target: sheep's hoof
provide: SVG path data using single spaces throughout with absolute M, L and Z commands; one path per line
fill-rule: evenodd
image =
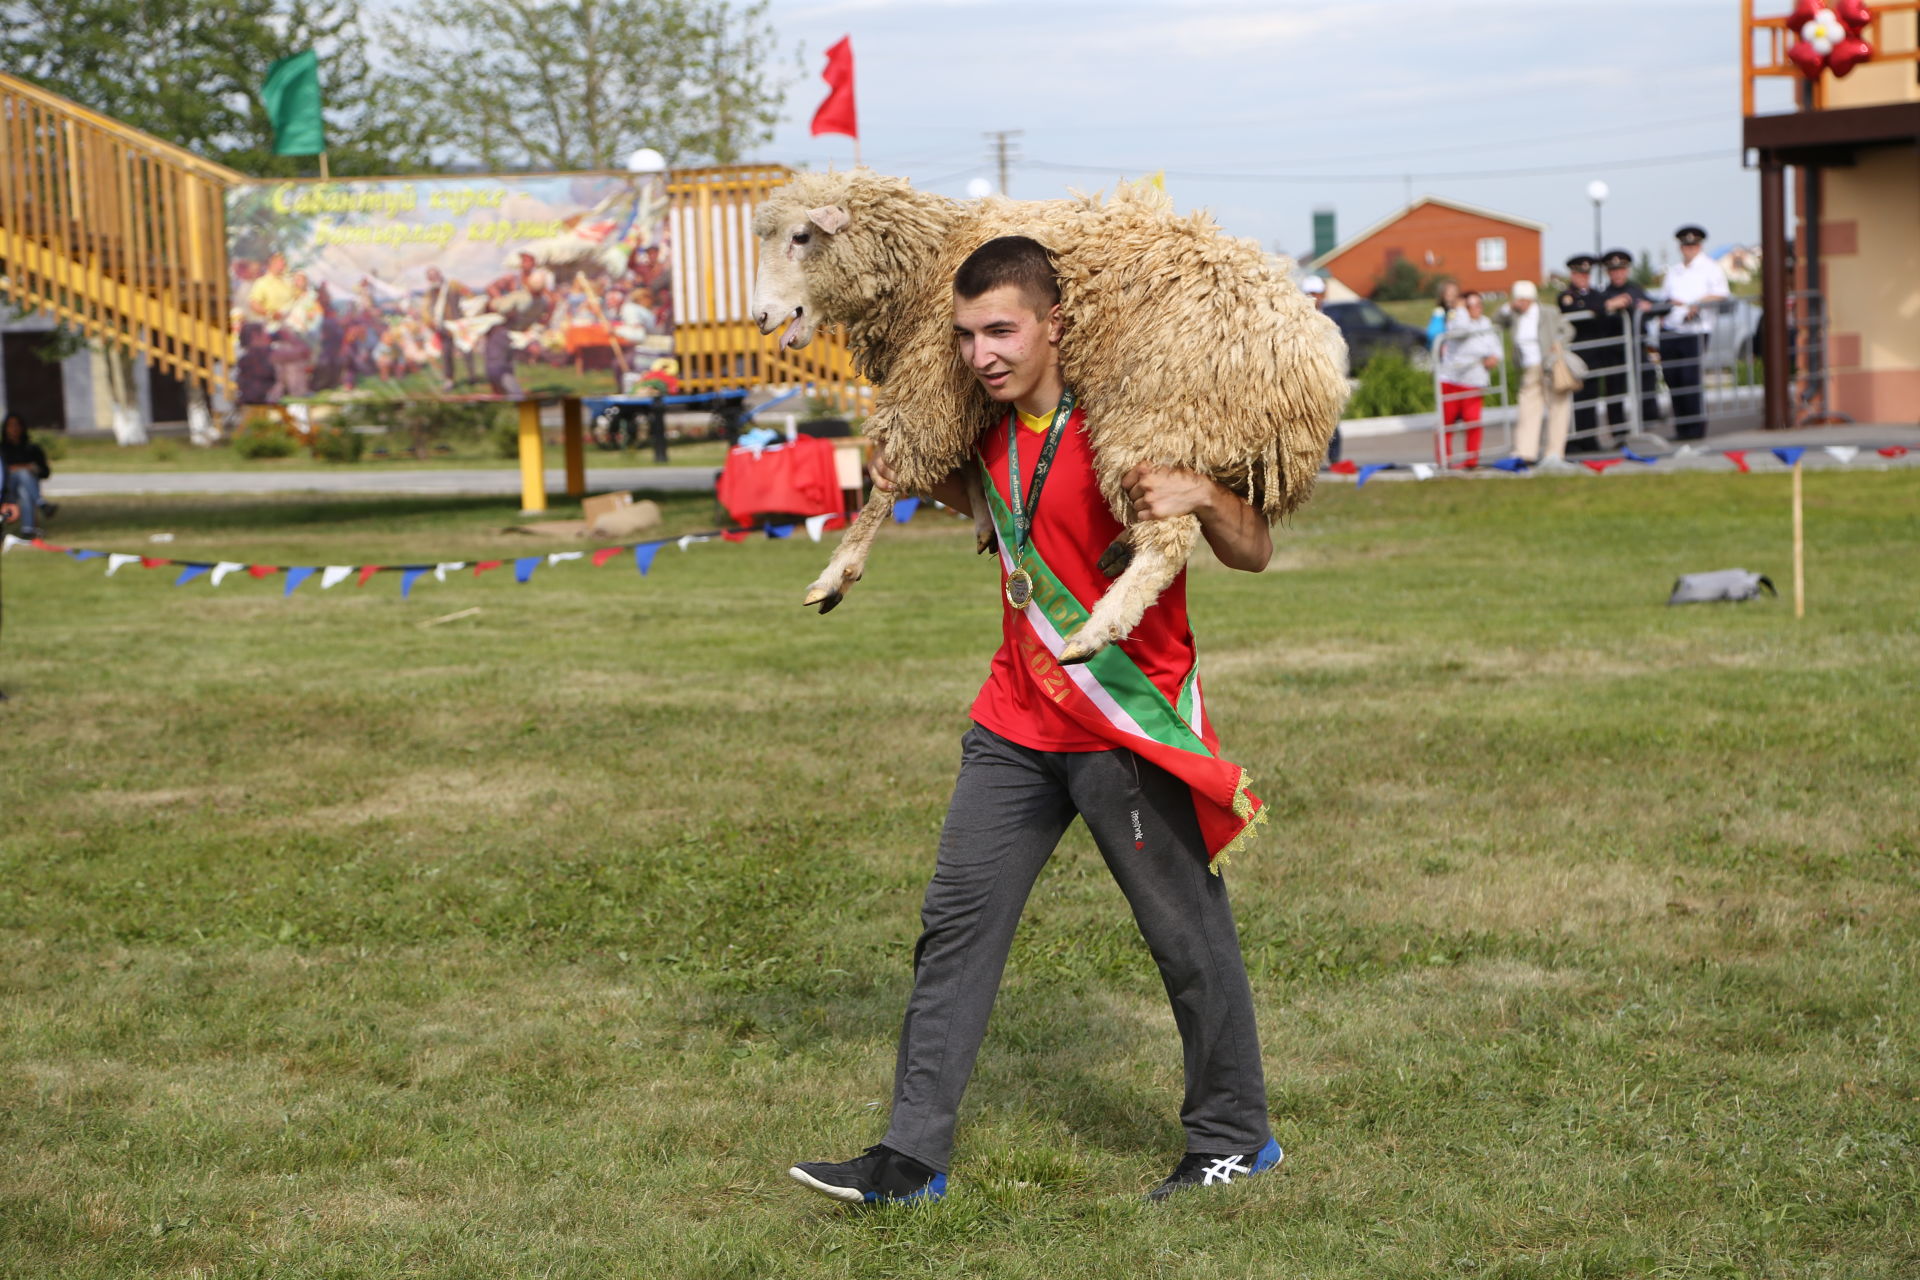
M 1127 569 L 1133 557 L 1133 548 L 1123 535 L 1110 544 L 1097 563 L 1098 570 L 1107 578 L 1116 578 Z
M 1064 665 L 1074 665 L 1083 663 L 1091 659 L 1104 645 L 1076 635 L 1064 642 L 1059 658 L 1060 663 Z
M 985 555 L 993 553 L 998 550 L 997 534 L 991 530 L 983 534 L 977 536 L 976 554 Z
M 841 591 L 816 582 L 808 591 L 803 601 L 803 607 L 819 606 L 819 612 L 824 615 L 829 612 L 841 602 L 844 597 Z

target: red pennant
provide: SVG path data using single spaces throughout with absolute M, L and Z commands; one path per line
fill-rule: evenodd
M 1599 474 L 1603 474 L 1607 468 L 1620 464 L 1624 460 L 1618 458 L 1593 460 L 1589 459 L 1582 459 L 1584 465 Z
M 264 579 L 279 571 L 276 566 L 266 565 L 248 565 L 246 572 L 255 579 Z
M 505 561 L 499 560 L 486 560 L 475 563 L 474 572 L 476 577 L 487 571 L 501 567 Z
M 722 532 L 723 539 L 730 542 L 742 542 L 750 536 L 752 530 L 727 530 Z
M 839 134 L 858 139 L 857 116 L 855 102 L 853 53 L 849 37 L 844 37 L 826 50 L 826 66 L 821 76 L 829 86 L 829 93 L 814 115 L 811 126 L 812 135 Z
M 1743 473 L 1747 473 L 1751 470 L 1747 464 L 1744 450 L 1729 450 L 1724 452 L 1724 456 Z
M 628 548 L 616 546 L 599 549 L 593 553 L 592 564 L 596 567 L 603 566 L 610 560 L 624 553 Z
M 361 567 L 356 585 L 363 586 L 376 574 L 380 571 L 381 566 L 375 565 Z
M 1344 459 L 1329 465 L 1330 471 L 1337 474 L 1348 475 L 1357 474 L 1358 466 L 1356 462 L 1350 459 Z
M 141 556 L 141 563 L 143 568 L 151 569 L 166 566 L 173 562 L 164 558 L 156 558 Z
M 51 543 L 40 537 L 35 537 L 30 544 L 39 549 L 52 552 L 63 553 L 69 550 L 67 546 Z
M 1894 445 L 1883 447 L 1876 450 L 1879 455 L 1890 459 L 1894 459 L 1905 456 L 1909 451 L 1907 447 Z

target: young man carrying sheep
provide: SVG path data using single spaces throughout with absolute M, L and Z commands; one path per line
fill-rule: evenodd
M 846 1203 L 918 1201 L 944 1196 L 957 1110 L 984 1034 L 1019 917 L 1039 872 L 1075 815 L 1083 817 L 1124 894 L 1162 974 L 1184 1050 L 1186 1155 L 1149 1197 L 1158 1201 L 1188 1187 L 1220 1187 L 1277 1166 L 1283 1154 L 1271 1136 L 1251 994 L 1224 883 L 1212 872 L 1191 784 L 1126 746 L 1108 720 L 1169 740 L 1206 766 L 1223 767 L 1193 680 L 1195 649 L 1186 614 L 1183 571 L 1127 638 L 1085 667 L 1061 667 L 1037 630 L 1067 620 L 1106 589 L 1099 561 L 1122 529 L 1097 487 L 1083 417 L 1061 376 L 1059 288 L 1045 248 L 1026 237 L 1002 237 L 975 250 L 954 276 L 953 332 L 961 357 L 1006 416 L 981 434 L 977 461 L 1002 548 L 1004 638 L 976 701 L 915 951 L 915 979 L 899 1044 L 890 1126 L 882 1142 L 849 1162 L 796 1164 L 789 1173 L 806 1186 Z M 1258 573 L 1272 556 L 1267 523 L 1244 500 L 1207 477 L 1142 466 L 1122 479 L 1137 521 L 1194 514 L 1217 557 L 1229 567 Z M 964 473 L 955 472 L 931 494 L 963 512 L 970 509 Z M 893 487 L 883 456 L 872 463 L 878 485 Z M 1253 821 L 1247 807 L 1234 832 Z

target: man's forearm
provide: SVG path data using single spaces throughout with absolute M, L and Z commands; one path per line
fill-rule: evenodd
M 1204 537 L 1217 558 L 1229 568 L 1250 572 L 1262 572 L 1269 562 L 1272 554 L 1271 533 L 1266 523 L 1253 508 L 1230 490 L 1216 484 L 1218 492 L 1214 499 L 1195 510 Z

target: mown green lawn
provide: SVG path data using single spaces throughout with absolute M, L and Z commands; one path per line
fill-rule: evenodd
M 1915 472 L 1808 474 L 1809 603 L 1665 609 L 1676 573 L 1742 564 L 1788 582 L 1786 477 L 1728 475 L 1331 486 L 1280 535 L 1275 568 L 1256 578 L 1197 564 L 1191 587 L 1212 709 L 1276 820 L 1229 872 L 1261 1012 L 1281 1173 L 1152 1209 L 1138 1198 L 1180 1155 L 1178 1049 L 1155 973 L 1100 862 L 1077 827 L 1036 889 L 967 1106 L 949 1199 L 921 1210 L 845 1213 L 789 1182 L 792 1160 L 845 1157 L 879 1138 L 919 904 L 970 698 L 998 630 L 993 574 L 958 525 L 924 519 L 882 537 L 866 581 L 826 619 L 796 605 L 826 551 L 803 540 L 667 549 L 644 580 L 627 560 L 422 584 L 403 602 L 393 576 L 282 598 L 278 580 L 168 586 L 173 575 L 18 551 L 5 558 L 0 720 L 7 756 L 0 890 L 0 1275 L 41 1278 L 990 1277 L 1910 1277 L 1920 1272 L 1920 1049 L 1918 1045 L 1920 498 Z M 526 555 L 507 502 L 115 503 L 75 500 L 56 531 L 79 546 L 308 565 Z M 703 498 L 669 504 L 672 531 L 710 524 Z

